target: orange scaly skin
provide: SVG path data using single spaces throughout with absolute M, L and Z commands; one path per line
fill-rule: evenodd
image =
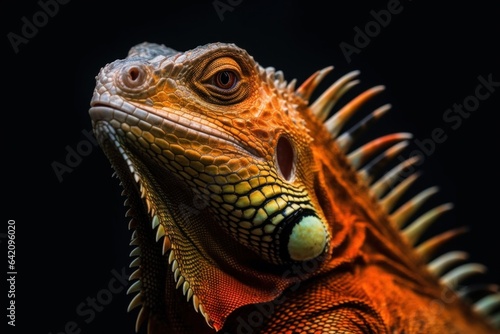
M 354 154 L 346 153 L 355 131 L 337 135 L 347 119 L 381 89 L 377 87 L 363 93 L 331 116 L 332 103 L 354 85 L 353 74 L 342 79 L 315 102 L 309 103 L 309 97 L 329 69 L 317 72 L 296 90 L 294 81 L 287 83 L 280 72 L 260 67 L 245 51 L 231 44 L 213 43 L 182 53 L 158 44 L 143 43 L 132 48 L 127 58 L 107 65 L 99 73 L 90 112 L 95 133 L 122 184 L 129 209 L 134 261 L 130 293 L 136 293 L 128 309 L 139 308 L 136 332 L 144 323 L 148 333 L 357 333 L 496 333 L 486 315 L 492 310 L 477 303 L 475 309 L 453 291 L 454 284 L 444 284 L 435 273 L 444 271 L 461 256 L 452 254 L 452 261 L 430 270 L 427 262 L 435 257 L 435 248 L 462 230 L 455 230 L 413 248 L 422 228 L 399 229 L 427 197 L 427 193 L 396 210 L 391 208 L 416 175 L 397 183 L 394 177 L 380 180 L 375 169 L 399 154 L 407 135 L 395 134 L 382 138 Z M 441 205 L 416 225 L 426 225 L 449 207 Z M 370 157 L 393 144 L 378 163 L 370 165 Z M 373 113 L 369 125 L 384 112 L 383 108 Z M 478 267 L 471 266 L 462 276 L 474 274 Z

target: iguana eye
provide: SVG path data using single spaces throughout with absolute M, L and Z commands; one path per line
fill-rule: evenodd
M 221 89 L 225 89 L 224 90 L 233 88 L 237 83 L 238 79 L 237 74 L 232 71 L 228 70 L 224 70 L 215 74 L 213 79 L 214 81 L 214 85 Z
M 209 86 L 215 93 L 220 94 L 224 94 L 230 97 L 240 89 L 240 79 L 239 75 L 236 71 L 231 68 L 223 68 L 225 69 L 218 70 L 212 75 L 208 81 Z
M 206 62 L 201 62 L 192 72 L 194 76 L 187 80 L 192 83 L 192 88 L 203 98 L 212 103 L 223 105 L 228 105 L 240 102 L 248 96 L 249 92 L 248 73 L 242 65 L 235 59 L 231 57 L 219 57 Z

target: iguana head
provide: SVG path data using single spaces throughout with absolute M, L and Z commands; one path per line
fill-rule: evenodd
M 228 315 L 240 306 L 273 300 L 286 288 L 313 273 L 298 275 L 291 273 L 290 267 L 308 261 L 317 261 L 319 267 L 330 246 L 332 230 L 328 225 L 314 192 L 316 172 L 311 144 L 315 135 L 308 128 L 302 114 L 307 112 L 306 96 L 311 83 L 295 91 L 295 80 L 288 84 L 281 73 L 271 68 L 262 68 L 243 50 L 231 44 L 209 44 L 183 53 L 155 44 L 144 43 L 131 49 L 128 57 L 105 66 L 99 73 L 90 111 L 95 133 L 124 187 L 134 232 L 132 243 L 138 246 L 136 263 L 140 268 L 132 275 L 140 280 L 140 292 L 136 304 L 142 303 L 144 312 L 157 314 L 179 306 L 171 304 L 177 291 L 168 291 L 168 281 L 174 279 L 175 283 L 203 314 L 209 325 L 219 329 Z
M 418 244 L 423 233 L 440 215 L 451 208 L 450 204 L 438 205 L 410 223 L 412 216 L 437 189 L 430 187 L 394 209 L 418 175 L 411 170 L 419 158 L 413 156 L 386 170 L 408 143 L 409 133 L 395 133 L 383 136 L 350 151 L 354 140 L 390 108 L 381 106 L 340 135 L 350 117 L 384 87 L 378 86 L 365 91 L 332 112 L 334 106 L 349 89 L 357 84 L 357 70 L 340 78 L 311 104 L 309 98 L 331 67 L 316 72 L 296 89 L 294 80 L 288 83 L 281 72 L 259 66 L 245 51 L 232 44 L 213 43 L 182 53 L 158 44 L 144 43 L 132 48 L 126 58 L 106 65 L 99 73 L 90 111 L 94 132 L 122 184 L 131 219 L 133 267 L 139 267 L 130 277 L 137 280 L 128 291 L 137 292 L 128 309 L 140 307 L 136 329 L 147 319 L 149 332 L 206 332 L 208 328 L 194 312 L 200 312 L 209 326 L 220 330 L 226 320 L 244 306 L 276 300 L 288 288 L 293 293 L 304 280 L 320 274 L 353 275 L 371 282 L 363 270 L 375 268 L 374 279 L 383 288 L 390 283 L 395 291 L 402 287 L 416 293 L 418 301 L 430 301 L 457 285 L 461 278 L 484 271 L 479 265 L 459 266 L 449 274 L 440 275 L 465 257 L 461 252 L 451 252 L 433 260 L 436 249 L 448 240 L 463 232 L 461 228 L 445 232 Z M 409 319 L 372 289 L 363 300 L 366 310 L 370 299 L 377 300 L 387 326 L 398 326 Z M 472 309 L 461 304 L 446 314 L 445 326 L 459 314 L 481 323 L 475 312 L 487 313 L 500 299 L 497 293 L 485 302 L 479 300 Z M 345 282 L 344 290 L 358 289 L 361 283 Z M 388 273 L 391 283 L 379 277 L 381 272 Z

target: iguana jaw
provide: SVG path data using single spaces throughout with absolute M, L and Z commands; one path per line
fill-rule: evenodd
M 176 234 L 171 228 L 178 226 L 170 224 L 173 217 L 164 214 L 162 206 L 157 199 L 161 194 L 151 186 L 152 181 L 145 175 L 151 175 L 149 170 L 129 149 L 117 135 L 115 129 L 106 122 L 97 122 L 94 126 L 99 141 L 117 174 L 124 189 L 123 194 L 127 196 L 127 203 L 130 207 L 126 214 L 131 218 L 129 228 L 134 229 L 131 244 L 138 246 L 137 257 L 131 262 L 131 267 L 139 266 L 138 273 L 130 275 L 140 279 L 141 284 L 140 293 L 142 306 L 156 313 L 158 309 L 176 307 L 176 305 L 168 305 L 170 300 L 176 300 L 167 294 L 163 300 L 159 302 L 152 298 L 152 294 L 164 291 L 168 294 L 178 293 L 174 291 L 165 291 L 166 282 L 158 281 L 156 277 L 167 279 L 166 275 L 173 275 L 177 288 L 181 288 L 188 301 L 193 300 L 194 309 L 200 312 L 211 327 L 211 321 L 198 297 L 183 274 L 175 255 L 181 251 L 171 242 L 183 234 L 180 227 Z M 94 113 L 103 112 L 103 107 L 94 107 Z M 147 281 L 146 277 L 155 277 L 155 282 Z M 133 300 L 129 309 L 135 306 Z M 150 252 L 144 252 L 145 247 Z
M 131 218 L 130 228 L 135 228 L 132 243 L 138 246 L 138 258 L 132 262 L 131 266 L 139 265 L 139 270 L 130 277 L 140 279 L 140 301 L 134 299 L 131 304 L 132 309 L 139 301 L 150 313 L 165 312 L 165 309 L 178 307 L 169 303 L 174 300 L 169 294 L 180 293 L 176 291 L 167 291 L 163 301 L 159 302 L 154 295 L 165 291 L 165 283 L 157 280 L 172 274 L 178 289 L 182 290 L 188 301 L 192 300 L 195 310 L 201 313 L 209 326 L 218 329 L 222 328 L 225 320 L 233 311 L 242 306 L 270 301 L 277 297 L 288 287 L 297 282 L 297 278 L 289 274 L 285 267 L 265 264 L 259 257 L 227 235 L 223 244 L 217 242 L 226 232 L 221 229 L 219 222 L 215 220 L 203 201 L 193 202 L 193 194 L 174 173 L 153 163 L 146 166 L 145 161 L 152 162 L 151 158 L 123 139 L 110 120 L 103 119 L 102 114 L 118 114 L 119 110 L 97 104 L 89 111 L 94 120 L 94 127 L 97 137 L 119 178 L 131 208 L 128 213 Z M 225 293 L 219 294 L 222 289 Z

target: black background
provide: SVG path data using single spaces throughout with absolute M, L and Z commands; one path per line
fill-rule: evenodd
M 498 10 L 492 2 L 478 1 L 437 6 L 433 1 L 400 1 L 401 13 L 391 16 L 391 20 L 348 64 L 339 46 L 343 42 L 353 45 L 356 26 L 362 29 L 374 18 L 369 11 L 386 9 L 389 1 L 331 3 L 329 9 L 319 1 L 219 1 L 232 7 L 219 16 L 212 1 L 117 2 L 73 1 L 64 4 L 15 52 L 8 38 L 9 33 L 22 34 L 23 16 L 33 23 L 33 15 L 41 10 L 40 4 L 32 0 L 16 6 L 10 1 L 3 4 L 2 109 L 3 179 L 5 183 L 2 210 L 4 217 L 1 233 L 5 233 L 8 219 L 16 220 L 16 333 L 61 333 L 68 322 L 74 321 L 82 333 L 133 333 L 134 314 L 126 314 L 126 306 L 131 298 L 122 291 L 112 295 L 110 302 L 88 322 L 90 313 L 79 314 L 76 308 L 108 287 L 114 269 L 121 271 L 128 263 L 130 233 L 117 180 L 111 177 L 112 169 L 100 149 L 95 146 L 60 183 L 51 165 L 56 161 L 65 163 L 67 145 L 74 149 L 87 138 L 81 132 L 92 130 L 88 110 L 96 75 L 102 65 L 125 56 L 130 47 L 143 41 L 158 42 L 179 50 L 185 50 L 213 41 L 232 42 L 246 49 L 261 65 L 283 70 L 287 79 L 297 78 L 300 83 L 316 70 L 333 64 L 336 70 L 325 79 L 324 88 L 342 74 L 355 69 L 361 70 L 361 83 L 358 92 L 380 83 L 388 87 L 377 102 L 393 104 L 394 108 L 378 125 L 377 132 L 409 131 L 419 140 L 429 138 L 433 128 L 444 128 L 448 140 L 438 145 L 422 167 L 424 174 L 415 191 L 436 184 L 442 189 L 428 205 L 452 202 L 457 206 L 434 229 L 439 232 L 453 226 L 469 225 L 471 231 L 452 246 L 470 252 L 471 261 L 487 264 L 489 271 L 483 280 L 500 283 L 498 216 L 498 123 L 495 115 L 500 110 L 500 87 L 454 131 L 443 119 L 444 111 L 474 94 L 480 75 L 500 82 L 498 40 L 499 33 Z M 6 254 L 6 239 L 2 237 L 2 253 Z

